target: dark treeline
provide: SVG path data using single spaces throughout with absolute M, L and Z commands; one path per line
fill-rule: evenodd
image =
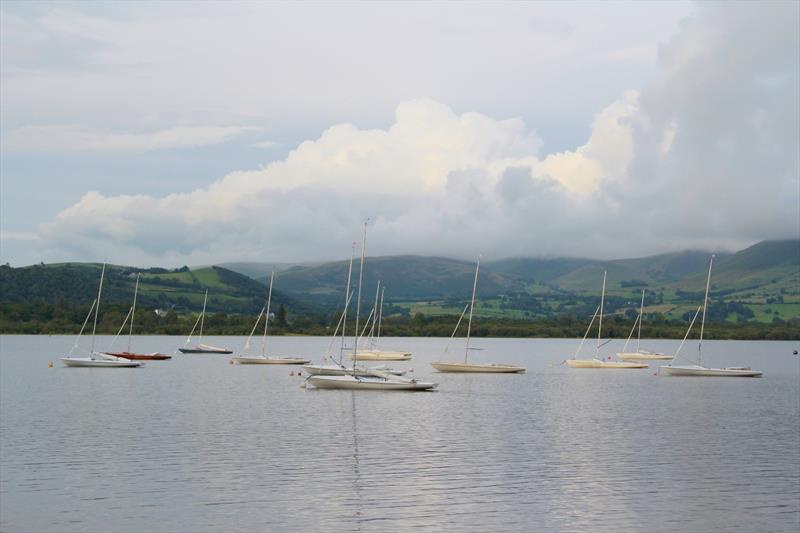
M 69 304 L 61 300 L 53 304 L 41 302 L 0 304 L 0 334 L 66 334 L 77 333 L 86 318 L 90 306 Z M 571 338 L 583 336 L 587 326 L 586 321 L 569 316 L 555 318 L 537 319 L 481 318 L 473 320 L 472 335 L 476 337 L 516 337 Z M 800 340 L 800 319 L 785 321 L 778 321 L 772 324 L 711 321 L 706 328 L 706 339 L 766 340 Z M 429 317 L 419 313 L 414 316 L 392 316 L 384 319 L 381 332 L 385 336 L 427 336 L 446 337 L 452 334 L 456 319 L 452 316 Z M 339 318 L 331 314 L 323 315 L 294 314 L 280 304 L 270 324 L 270 334 L 331 335 Z M 143 310 L 135 315 L 134 334 L 188 335 L 198 315 L 179 316 L 173 310 L 162 317 L 150 310 Z M 210 335 L 248 335 L 253 326 L 254 315 L 211 313 L 205 319 L 204 333 Z M 667 320 L 657 314 L 648 316 L 645 334 L 647 338 L 682 338 L 686 331 L 687 321 Z M 109 305 L 101 308 L 97 332 L 104 334 L 116 334 L 130 309 L 121 305 Z M 626 339 L 633 324 L 632 318 L 610 317 L 604 321 L 604 338 Z M 689 338 L 698 338 L 700 328 L 695 326 Z M 352 333 L 355 328 L 354 322 L 348 320 L 348 332 Z M 457 335 L 463 335 L 466 326 L 463 322 Z M 92 330 L 91 318 L 87 326 L 87 332 Z

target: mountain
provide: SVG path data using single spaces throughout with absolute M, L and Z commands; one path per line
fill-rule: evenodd
M 608 269 L 607 291 L 609 312 L 626 312 L 636 306 L 640 289 L 647 289 L 647 311 L 665 314 L 668 318 L 680 318 L 696 306 L 702 295 L 710 253 L 703 251 L 685 251 L 632 259 L 598 260 L 579 258 L 510 258 L 483 263 L 478 287 L 479 304 L 475 311 L 485 316 L 546 317 L 567 313 L 582 316 L 593 311 L 597 304 L 603 270 Z M 725 303 L 715 311 L 716 316 L 736 321 L 753 319 L 766 322 L 800 316 L 800 240 L 764 241 L 734 254 L 717 252 L 712 287 L 712 298 L 725 295 Z M 378 278 L 387 285 L 386 301 L 394 306 L 390 312 L 436 314 L 458 314 L 469 297 L 475 263 L 437 257 L 408 256 L 368 257 L 361 301 L 371 305 Z M 276 275 L 276 286 L 298 300 L 325 310 L 343 304 L 347 265 L 346 260 L 322 264 L 294 266 Z M 359 264 L 355 261 L 353 278 L 355 288 Z
M 273 269 L 278 273 L 297 266 L 313 266 L 323 264 L 322 262 L 289 263 L 281 262 L 271 263 L 269 262 L 231 262 L 215 265 L 233 271 L 262 282 L 267 278 Z
M 610 313 L 635 313 L 641 288 L 646 288 L 645 313 L 659 313 L 668 318 L 682 318 L 701 302 L 709 256 L 708 252 L 688 251 L 640 258 L 603 261 L 577 258 L 514 258 L 482 263 L 478 288 L 478 315 L 492 317 L 541 318 L 568 314 L 579 317 L 591 316 L 598 303 L 603 268 L 608 270 L 606 310 Z M 772 322 L 800 317 L 800 240 L 764 241 L 734 254 L 717 254 L 712 282 L 712 313 L 715 320 Z M 140 304 L 151 308 L 174 307 L 179 312 L 200 310 L 204 288 L 209 288 L 209 311 L 253 315 L 262 307 L 265 294 L 265 274 L 273 265 L 254 263 L 227 263 L 231 267 L 252 273 L 255 279 L 220 266 L 168 270 L 159 268 L 143 269 L 109 264 L 102 302 L 130 305 L 136 273 L 141 271 Z M 458 315 L 471 294 L 475 263 L 446 258 L 408 255 L 367 258 L 362 295 L 362 310 L 371 308 L 378 279 L 386 286 L 386 314 Z M 15 268 L 0 265 L 0 303 L 63 301 L 89 304 L 96 294 L 100 265 L 89 263 L 66 263 Z M 284 265 L 276 272 L 272 303 L 285 306 L 293 315 L 320 316 L 343 304 L 348 260 L 318 264 Z M 357 290 L 359 260 L 353 263 L 352 290 Z
M 207 309 L 211 312 L 256 314 L 262 308 L 266 296 L 265 285 L 241 274 L 218 266 L 192 269 L 187 267 L 171 270 L 159 268 L 141 269 L 135 267 L 107 264 L 102 297 L 103 304 L 120 304 L 129 305 L 132 301 L 137 272 L 141 274 L 138 305 L 147 308 L 169 308 L 173 306 L 179 311 L 198 311 L 202 308 L 203 294 L 207 287 L 209 292 Z M 61 263 L 15 268 L 5 265 L 0 267 L 0 303 L 29 302 L 38 301 L 52 303 L 62 300 L 76 304 L 87 304 L 92 302 L 96 295 L 102 265 L 95 263 Z M 303 306 L 280 291 L 273 291 L 273 304 L 285 306 L 299 312 L 306 310 Z
M 414 300 L 424 300 L 468 297 L 471 291 L 475 267 L 475 263 L 445 258 L 414 256 L 371 257 L 367 259 L 361 301 L 374 299 L 377 281 L 386 286 L 386 298 L 393 301 Z M 315 266 L 295 266 L 276 275 L 275 286 L 299 299 L 329 304 L 343 303 L 349 261 L 339 261 Z M 480 295 L 495 295 L 521 285 L 513 280 L 490 270 L 482 270 L 479 276 L 478 290 Z M 356 290 L 360 263 L 356 259 L 353 264 L 352 288 Z

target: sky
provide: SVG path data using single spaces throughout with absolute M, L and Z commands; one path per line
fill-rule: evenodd
M 605 259 L 635 257 L 688 249 L 737 250 L 764 239 L 799 238 L 800 226 L 800 2 L 393 3 L 19 2 L 0 3 L 0 262 L 18 266 L 45 261 L 101 261 L 142 266 L 176 266 L 241 261 L 303 262 L 346 258 L 369 218 L 367 255 L 415 254 L 475 258 L 582 256 Z

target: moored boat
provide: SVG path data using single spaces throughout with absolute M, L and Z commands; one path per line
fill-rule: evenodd
M 704 329 L 714 254 L 710 258 L 702 312 L 701 327 L 698 345 L 698 358 L 696 363 L 684 357 L 691 365 L 668 365 L 659 367 L 659 373 L 669 376 L 682 377 L 761 377 L 763 372 L 747 367 L 732 367 L 714 368 L 702 366 L 702 346 L 704 335 Z M 679 356 L 681 349 L 685 342 L 700 311 L 699 306 L 675 354 L 675 359 Z
M 102 352 L 105 354 L 113 356 L 119 358 L 131 360 L 167 360 L 171 359 L 171 356 L 155 352 L 147 354 L 143 354 L 124 352 Z
M 406 361 L 411 360 L 411 352 L 395 351 L 385 351 L 375 349 L 377 350 L 366 350 L 360 351 L 356 354 L 350 354 L 349 356 L 351 360 L 389 361 Z
M 641 347 L 641 328 L 644 316 L 643 311 L 645 292 L 643 288 L 641 298 L 640 311 L 623 348 L 621 352 L 617 353 L 617 357 L 624 361 L 655 360 L 670 360 L 674 357 L 659 352 L 655 352 Z M 633 329 L 637 327 L 638 323 L 637 343 L 635 352 L 626 352 L 627 347 L 632 337 Z
M 209 345 L 202 343 L 203 332 L 208 293 L 208 288 L 205 291 L 202 311 L 191 331 L 183 347 L 178 349 L 181 353 L 188 354 L 231 354 L 234 352 L 226 348 L 222 348 Z M 200 328 L 198 338 L 198 342 L 195 346 L 189 347 L 190 341 L 199 322 Z
M 126 368 L 141 367 L 143 363 L 118 358 L 111 356 L 107 356 L 94 350 L 99 309 L 106 266 L 104 262 L 102 267 L 100 280 L 97 297 L 93 302 L 83 324 L 73 347 L 67 357 L 60 358 L 63 363 L 68 367 L 94 367 L 117 368 Z M 77 347 L 81 336 L 85 328 L 92 313 L 94 310 L 94 317 L 91 346 L 89 353 L 89 357 L 72 357 L 72 354 Z
M 452 333 L 444 352 L 448 351 L 450 343 L 454 337 L 463 318 L 469 307 L 469 315 L 466 334 L 466 341 L 464 361 L 439 361 L 430 363 L 433 368 L 440 372 L 453 373 L 524 373 L 527 369 L 517 365 L 501 363 L 476 363 L 468 361 L 471 327 L 475 302 L 476 291 L 480 265 L 480 257 L 478 257 L 473 283 L 471 301 L 463 310 Z
M 603 359 L 599 356 L 599 352 L 601 345 L 602 323 L 607 271 L 604 270 L 601 294 L 601 301 L 594 314 L 579 346 L 573 358 L 564 361 L 570 368 L 584 369 L 588 368 L 597 369 L 637 369 L 648 368 L 648 364 L 628 361 L 616 361 L 609 359 Z M 591 359 L 579 359 L 578 356 L 584 344 L 595 319 L 599 317 L 597 339 L 595 351 L 595 356 Z
M 366 368 L 357 366 L 354 371 L 352 368 L 347 368 L 337 364 L 305 364 L 303 367 L 309 375 L 354 375 L 363 377 L 373 375 L 375 370 L 386 372 L 395 376 L 401 376 L 406 375 L 406 371 L 387 367 L 383 365 L 376 367 L 372 367 Z

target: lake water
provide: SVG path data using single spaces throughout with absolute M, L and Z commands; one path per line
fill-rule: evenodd
M 385 339 L 383 349 L 410 349 L 414 360 L 395 366 L 415 369 L 416 376 L 440 382 L 437 393 L 327 391 L 300 388 L 304 378 L 290 375 L 298 367 L 230 365 L 223 355 L 181 355 L 137 369 L 64 368 L 58 359 L 73 345 L 72 336 L 2 336 L 0 344 L 0 531 L 21 531 L 345 531 L 462 530 L 487 531 L 798 531 L 800 527 L 800 357 L 792 355 L 799 342 L 706 342 L 703 359 L 711 365 L 750 365 L 766 372 L 762 379 L 676 378 L 654 376 L 656 364 L 645 370 L 577 370 L 558 364 L 576 349 L 577 340 L 475 339 L 472 360 L 526 364 L 528 373 L 520 375 L 437 374 L 427 363 L 438 359 L 447 339 Z M 319 359 L 329 339 L 308 337 L 270 338 L 271 354 Z M 172 353 L 183 338 L 143 337 L 134 339 L 137 350 Z M 648 341 L 647 347 L 672 353 L 678 341 Z M 241 338 L 208 338 L 212 345 L 241 346 Z M 623 345 L 616 341 L 604 348 L 610 353 Z

